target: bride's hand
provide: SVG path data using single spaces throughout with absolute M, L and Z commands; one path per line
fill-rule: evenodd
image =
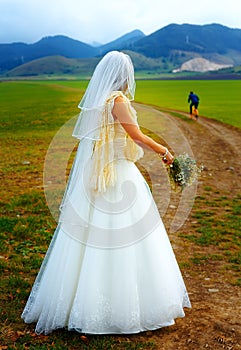
M 174 158 L 170 152 L 168 151 L 167 155 L 162 158 L 162 161 L 167 165 L 171 165 L 173 163 L 174 159 Z

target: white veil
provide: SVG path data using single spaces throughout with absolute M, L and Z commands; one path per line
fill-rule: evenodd
M 114 91 L 122 91 L 130 100 L 134 100 L 135 89 L 134 68 L 131 60 L 129 56 L 121 52 L 116 51 L 112 51 L 107 53 L 98 64 L 95 70 L 84 95 L 78 106 L 81 110 L 79 117 L 73 132 L 73 136 L 79 139 L 86 138 L 94 140 L 98 139 L 98 133 L 100 126 L 102 113 L 107 97 Z
M 66 207 L 70 205 L 74 206 L 72 193 L 78 191 L 78 188 L 84 187 L 88 193 L 89 180 L 91 176 L 91 172 L 93 160 L 92 157 L 96 141 L 101 139 L 101 128 L 103 125 L 103 113 L 106 101 L 111 94 L 116 91 L 121 91 L 130 100 L 134 99 L 135 87 L 134 70 L 132 62 L 129 56 L 121 52 L 115 51 L 111 51 L 105 55 L 97 65 L 86 91 L 82 99 L 79 104 L 81 111 L 73 131 L 73 136 L 80 140 L 74 163 L 71 170 L 63 199 L 60 207 L 61 213 L 60 220 L 63 215 Z M 105 124 L 113 125 L 114 121 L 113 118 L 109 117 L 110 120 L 105 120 Z M 107 147 L 111 147 L 110 143 Z

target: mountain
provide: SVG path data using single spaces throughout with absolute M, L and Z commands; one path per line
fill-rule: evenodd
M 195 65 L 195 71 L 199 69 L 203 70 L 204 61 L 206 63 L 205 70 L 219 69 L 225 66 L 237 66 L 241 64 L 241 29 L 228 28 L 219 24 L 198 25 L 184 24 L 170 24 L 147 36 L 146 36 L 139 30 L 134 30 L 107 44 L 98 46 L 89 45 L 85 43 L 63 36 L 46 37 L 33 44 L 18 43 L 6 44 L 0 44 L 0 74 L 5 74 L 9 76 L 19 75 L 58 74 L 83 74 L 84 70 L 87 77 L 96 63 L 107 51 L 114 50 L 120 50 L 128 53 L 133 60 L 136 71 L 142 71 L 146 74 L 159 73 L 170 73 L 175 70 L 183 71 L 183 63 L 185 69 L 191 70 L 192 64 L 200 61 L 191 61 L 194 59 L 203 59 L 202 64 Z
M 95 57 L 113 49 L 118 49 L 122 46 L 128 46 L 145 35 L 140 30 L 135 30 L 123 36 L 108 44 L 96 47 L 81 42 L 62 35 L 54 36 L 48 36 L 33 44 L 18 43 L 6 44 L 0 44 L 0 74 L 5 71 L 12 69 L 20 65 L 42 57 L 51 56 L 62 56 L 68 58 L 88 58 Z
M 128 48 L 134 51 L 141 53 L 146 56 L 154 58 L 163 56 L 166 57 L 170 55 L 173 51 L 190 52 L 200 54 L 206 54 L 215 53 L 220 55 L 224 55 L 230 50 L 241 52 L 241 29 L 232 29 L 219 24 L 199 25 L 181 24 L 183 25 L 171 24 L 137 41 Z
M 6 76 L 10 77 L 25 76 L 23 77 L 43 75 L 41 76 L 58 75 L 73 75 L 78 76 L 87 77 L 91 76 L 93 72 L 95 67 L 101 58 L 102 57 L 96 57 L 83 59 L 73 59 L 67 58 L 60 56 L 49 56 L 34 60 L 16 67 L 6 73 Z M 155 71 L 161 68 L 163 69 L 165 68 L 163 64 L 162 59 L 155 59 L 149 58 L 137 53 L 130 51 L 125 51 L 131 58 L 135 67 L 135 72 L 151 71 Z
M 145 35 L 142 31 L 138 30 L 135 30 L 131 32 L 126 34 L 115 40 L 107 44 L 103 45 L 99 47 L 99 54 L 102 55 L 112 50 L 118 50 L 123 48 L 124 47 L 130 47 L 137 41 L 144 37 L 145 37 Z
M 63 56 L 67 58 L 84 58 L 93 57 L 98 54 L 98 50 L 91 46 L 82 42 L 64 36 L 60 36 L 46 37 L 37 42 L 33 44 L 16 43 L 10 44 L 0 44 L 0 73 L 4 71 L 8 70 L 38 58 L 49 56 L 54 56 L 58 55 Z

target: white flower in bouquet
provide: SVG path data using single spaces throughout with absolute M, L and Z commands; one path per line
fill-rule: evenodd
M 186 186 L 190 186 L 191 185 L 196 181 L 202 170 L 202 166 L 198 167 L 195 160 L 190 157 L 187 153 L 185 153 L 176 157 L 171 165 L 167 167 L 169 176 L 169 179 L 172 186 L 175 190 L 179 190 L 177 189 L 183 190 Z

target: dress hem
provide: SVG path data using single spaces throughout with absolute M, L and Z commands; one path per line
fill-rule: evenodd
M 82 329 L 76 327 L 60 326 L 52 329 L 46 332 L 44 330 L 39 332 L 35 329 L 35 333 L 38 335 L 45 334 L 43 335 L 48 335 L 57 330 L 60 330 L 75 331 L 82 334 L 91 335 L 108 335 L 132 334 L 136 334 L 149 331 L 154 331 L 165 327 L 169 327 L 175 324 L 175 320 L 181 318 L 185 318 L 185 314 L 183 310 L 183 314 L 175 317 L 169 321 L 155 325 L 146 327 L 147 328 L 143 327 L 135 330 L 127 331 L 129 330 L 121 331 L 122 330 L 116 331 L 104 331 L 100 332 L 94 331 L 90 331 Z M 191 308 L 191 306 L 182 306 L 185 308 Z M 28 322 L 24 320 L 26 324 L 27 323 L 31 323 L 33 322 Z

